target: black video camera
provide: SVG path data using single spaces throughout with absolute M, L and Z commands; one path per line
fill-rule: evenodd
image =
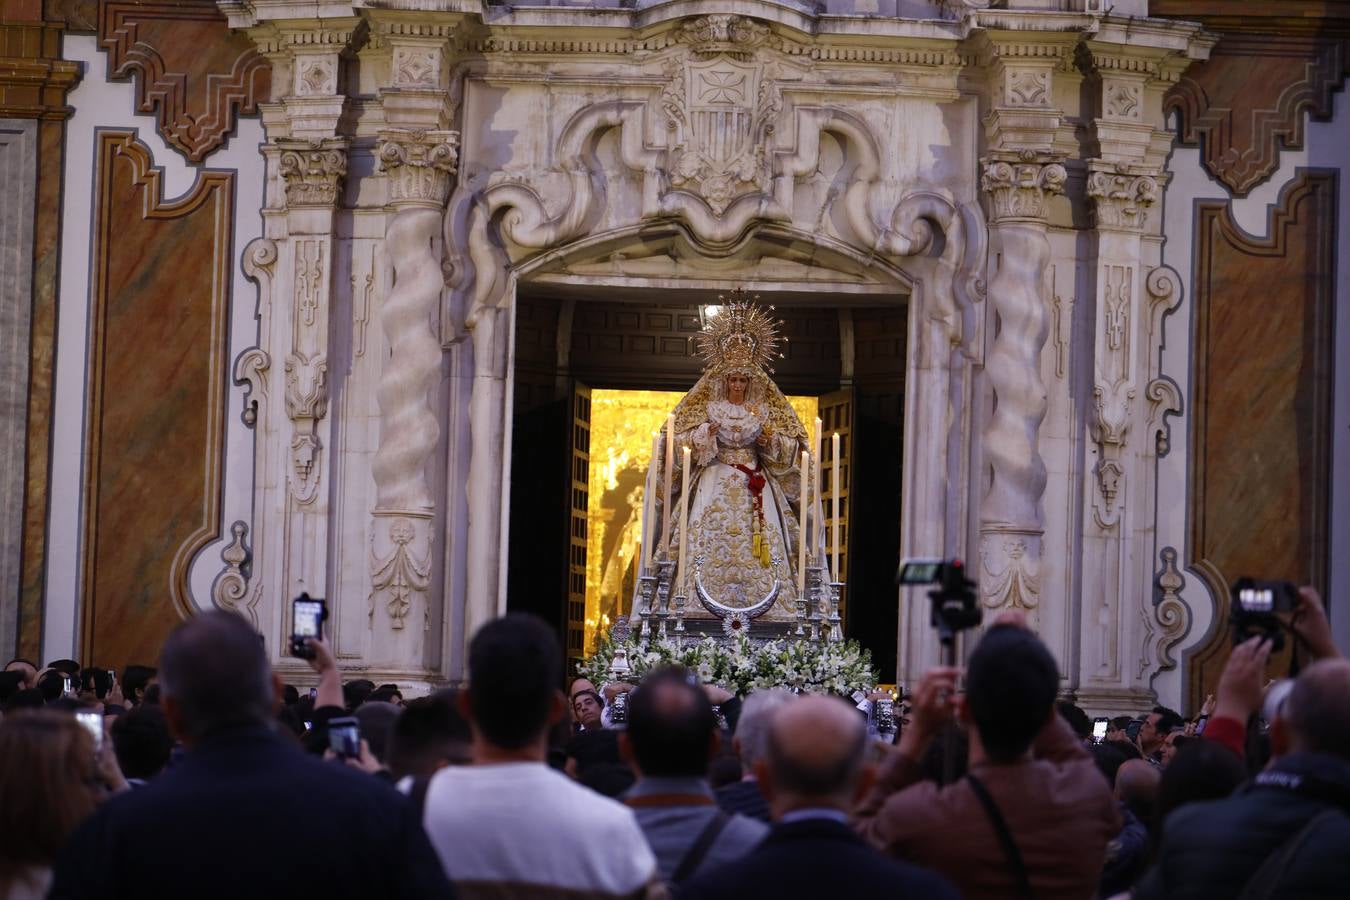
M 979 626 L 982 619 L 982 611 L 974 590 L 975 583 L 965 577 L 963 563 L 958 559 L 946 560 L 907 560 L 902 563 L 896 577 L 898 586 L 937 585 L 927 593 L 932 602 L 931 623 L 943 636 Z
M 1293 583 L 1286 581 L 1266 581 L 1243 577 L 1234 582 L 1231 591 L 1231 620 L 1234 644 L 1239 644 L 1255 636 L 1266 637 L 1271 643 L 1272 652 L 1277 653 L 1283 648 L 1285 624 L 1277 617 L 1281 613 L 1290 614 L 1296 609 L 1298 600 L 1298 589 Z

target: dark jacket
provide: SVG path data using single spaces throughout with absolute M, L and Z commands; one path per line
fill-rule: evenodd
M 384 782 L 334 762 L 311 758 L 263 725 L 228 730 L 198 745 L 173 767 L 145 787 L 113 797 L 76 831 L 58 859 L 50 898 L 132 898 L 136 900 L 272 898 L 450 898 L 453 892 L 409 802 Z
M 1284 899 L 1346 897 L 1350 877 L 1350 761 L 1320 754 L 1291 754 L 1280 759 L 1249 784 L 1227 799 L 1190 804 L 1176 810 L 1166 818 L 1156 863 L 1136 888 L 1135 898 L 1236 898 L 1268 857 L 1325 810 L 1340 810 L 1333 818 L 1318 825 L 1303 841 L 1270 895 Z
M 886 859 L 866 845 L 848 825 L 821 817 L 774 825 L 765 841 L 740 860 L 695 876 L 683 885 L 677 896 L 694 900 L 721 898 L 736 900 L 753 897 L 772 897 L 776 900 L 869 897 L 926 900 L 954 900 L 960 896 L 946 880 L 926 869 Z
M 765 822 L 770 822 L 770 811 L 768 805 L 759 788 L 757 780 L 742 780 L 725 785 L 715 790 L 714 794 L 717 805 L 727 812 L 736 813 Z

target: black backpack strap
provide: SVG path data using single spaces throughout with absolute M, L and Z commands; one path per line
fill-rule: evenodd
M 714 842 L 731 819 L 731 815 L 718 807 L 714 815 L 700 832 L 674 871 L 669 882 L 679 884 L 692 875 L 703 861 Z
M 972 774 L 967 774 L 966 778 L 994 828 L 1005 855 L 1015 874 L 1018 885 L 1018 896 L 1024 900 L 1034 900 L 1028 872 L 1023 859 L 1004 818 L 995 802 L 982 782 Z
M 1329 820 L 1346 814 L 1341 810 L 1334 808 L 1325 810 L 1315 817 L 1268 856 L 1248 881 L 1238 900 L 1268 900 L 1277 896 L 1276 890 L 1279 882 L 1297 852 L 1307 839 L 1316 829 Z
M 408 796 L 415 810 L 418 823 L 423 823 L 426 799 L 430 783 L 430 776 L 415 776 L 411 784 Z

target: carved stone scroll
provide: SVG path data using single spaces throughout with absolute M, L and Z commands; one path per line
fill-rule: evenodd
M 247 542 L 248 526 L 244 521 L 235 521 L 231 527 L 232 540 L 222 549 L 220 556 L 226 567 L 216 576 L 212 586 L 212 600 L 217 608 L 237 612 L 248 617 L 256 628 L 258 624 L 255 606 L 258 599 L 257 593 L 247 601 L 251 572 L 252 552 Z

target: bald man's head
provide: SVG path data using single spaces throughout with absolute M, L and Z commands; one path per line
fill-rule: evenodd
M 847 809 L 852 803 L 864 766 L 867 744 L 864 723 L 854 708 L 836 697 L 810 696 L 784 706 L 775 713 L 769 730 L 765 768 L 775 801 L 775 812 L 781 812 L 780 804 L 786 802 L 789 806 L 828 805 Z
M 632 694 L 629 702 L 627 727 L 624 738 L 643 777 L 701 777 L 706 773 L 710 758 L 717 748 L 717 718 L 705 693 L 678 670 L 665 670 L 649 676 Z
M 1284 715 L 1291 729 L 1295 750 L 1324 753 L 1350 760 L 1350 707 L 1345 698 L 1350 695 L 1350 659 L 1328 659 L 1315 662 L 1300 673 L 1285 705 Z
M 1160 779 L 1160 771 L 1147 761 L 1139 759 L 1131 759 L 1122 764 L 1117 771 L 1115 785 L 1115 796 L 1122 802 L 1137 816 L 1146 821 L 1150 820 L 1155 803 Z

